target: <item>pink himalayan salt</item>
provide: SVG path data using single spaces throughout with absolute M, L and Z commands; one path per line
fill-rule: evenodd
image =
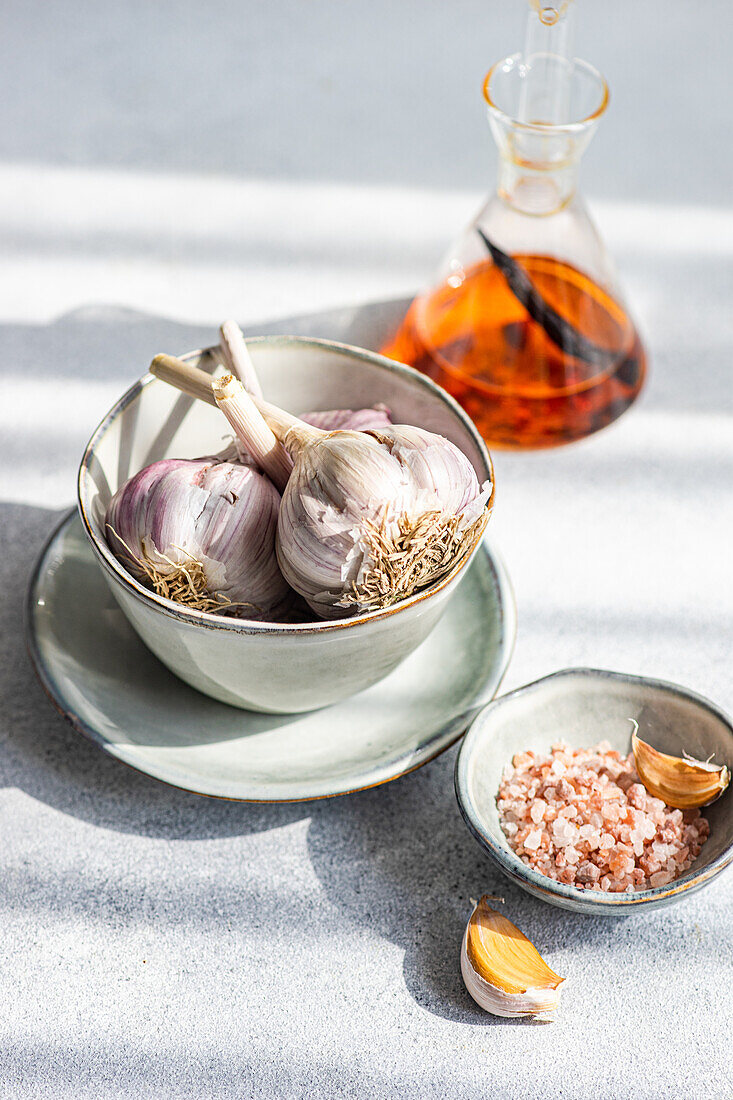
M 672 809 L 646 791 L 636 773 L 632 754 L 624 758 L 605 741 L 592 749 L 573 749 L 558 741 L 547 756 L 530 751 L 516 754 L 504 771 L 497 798 L 500 822 L 512 849 L 528 865 L 555 880 L 584 889 L 618 893 L 666 885 L 687 869 L 698 855 L 709 834 L 709 822 L 697 811 Z

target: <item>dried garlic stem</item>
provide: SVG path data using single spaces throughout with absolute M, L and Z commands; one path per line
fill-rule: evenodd
M 192 397 L 203 401 L 215 407 L 216 403 L 212 389 L 212 377 L 203 370 L 173 356 L 165 354 L 159 354 L 154 357 L 149 368 L 150 373 Z
M 292 463 L 286 451 L 260 413 L 241 382 L 232 375 L 228 375 L 223 378 L 213 380 L 212 387 L 216 403 L 224 413 L 237 436 L 278 489 L 282 492 L 289 478 L 292 468 Z
M 557 1008 L 560 996 L 559 986 L 565 981 L 547 965 L 534 946 L 515 925 L 488 905 L 488 896 L 483 896 L 469 919 L 463 940 L 461 958 L 462 975 L 468 991 L 477 1003 L 492 1014 L 510 1018 L 550 1014 Z
M 250 393 L 247 416 L 252 418 L 256 410 L 264 419 L 277 440 L 285 444 L 287 451 L 297 451 L 309 442 L 329 434 L 325 430 L 317 428 Z M 150 373 L 192 397 L 214 405 L 218 404 L 212 388 L 214 378 L 203 370 L 171 355 L 159 354 L 151 361 Z
M 725 765 L 714 765 L 707 761 L 699 761 L 690 757 L 676 757 L 660 752 L 637 736 L 638 725 L 633 719 L 635 727 L 631 742 L 637 771 L 644 786 L 652 795 L 662 800 L 669 806 L 679 809 L 694 809 L 710 804 L 723 794 L 730 782 L 730 773 Z
M 241 381 L 247 391 L 252 395 L 261 398 L 263 394 L 260 382 L 250 356 L 242 331 L 237 323 L 232 320 L 227 320 L 220 326 L 220 347 L 224 363 L 228 371 Z

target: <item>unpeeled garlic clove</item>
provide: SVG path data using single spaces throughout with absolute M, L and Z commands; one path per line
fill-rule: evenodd
M 695 809 L 710 804 L 723 794 L 730 782 L 730 773 L 726 766 L 684 757 L 677 757 L 662 753 L 638 737 L 637 727 L 632 735 L 632 748 L 639 778 L 649 793 L 665 802 L 669 806 L 680 809 Z
M 472 998 L 485 1010 L 495 1015 L 512 1018 L 550 1014 L 557 1008 L 560 997 L 560 986 L 563 981 L 544 961 L 534 946 L 520 930 L 505 917 L 490 907 L 485 895 L 473 911 L 466 927 L 461 950 L 461 969 L 465 985 Z

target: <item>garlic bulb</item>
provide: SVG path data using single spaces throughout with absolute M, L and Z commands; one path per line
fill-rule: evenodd
M 388 606 L 445 577 L 477 544 L 489 518 L 490 482 L 480 487 L 473 467 L 463 453 L 445 438 L 412 426 L 391 426 L 370 432 L 320 430 L 246 393 L 239 381 L 231 377 L 212 381 L 214 396 L 245 446 L 249 446 L 249 429 L 256 421 L 253 410 L 256 405 L 293 460 L 293 469 L 282 494 L 276 547 L 279 565 L 290 586 L 304 598 L 320 618 L 337 618 Z
M 467 990 L 480 1007 L 495 1015 L 511 1018 L 551 1014 L 557 1008 L 560 997 L 560 986 L 564 980 L 551 970 L 531 943 L 515 925 L 488 905 L 488 898 L 483 896 L 468 921 L 461 948 L 461 971 Z
M 250 619 L 274 619 L 286 615 L 295 597 L 279 570 L 274 549 L 280 496 L 267 478 L 250 466 L 213 459 L 189 460 L 169 459 L 153 463 L 129 479 L 114 495 L 106 512 L 105 525 L 108 543 L 118 559 L 138 580 L 151 586 L 157 594 L 200 611 L 223 612 Z
M 662 800 L 669 806 L 680 809 L 695 809 L 710 804 L 723 794 L 730 782 L 730 774 L 726 765 L 715 765 L 707 761 L 699 761 L 689 757 L 675 757 L 660 752 L 638 737 L 638 724 L 634 722 L 635 729 L 632 735 L 632 747 L 637 772 L 645 788 L 654 796 Z
M 317 412 L 301 413 L 301 419 L 312 426 L 330 431 L 337 430 L 348 430 L 359 431 L 380 430 L 392 424 L 391 412 L 384 404 L 378 404 L 372 407 L 353 410 L 349 409 L 340 409 Z

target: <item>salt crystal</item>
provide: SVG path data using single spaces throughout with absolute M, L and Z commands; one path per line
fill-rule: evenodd
M 527 765 L 531 765 L 534 761 L 534 753 L 528 750 L 527 752 L 515 754 L 512 760 L 513 766 L 518 769 L 525 767 Z
M 577 870 L 576 880 L 583 883 L 597 883 L 600 877 L 600 871 L 598 867 L 592 863 L 587 861 L 580 864 Z
M 524 841 L 524 848 L 531 851 L 535 851 L 540 847 L 542 834 L 540 829 L 535 829 L 530 832 Z
M 537 824 L 543 819 L 547 805 L 542 799 L 536 799 L 532 804 L 530 808 L 530 815 L 534 823 Z
M 565 778 L 561 778 L 557 785 L 557 793 L 560 799 L 566 801 L 572 797 L 575 793 L 573 786 Z

